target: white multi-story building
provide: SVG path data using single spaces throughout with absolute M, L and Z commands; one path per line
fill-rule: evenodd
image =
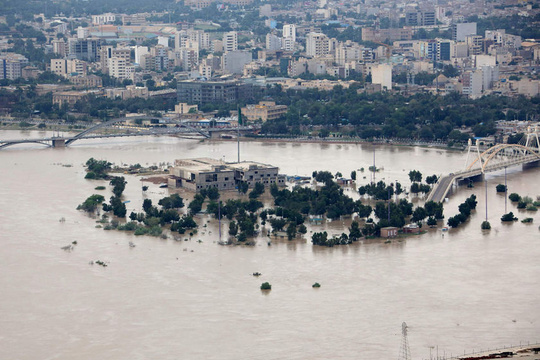
M 126 63 L 129 63 L 131 59 L 131 48 L 116 48 L 112 46 L 108 45 L 109 46 L 101 46 L 99 51 L 100 59 L 100 64 L 103 72 L 106 73 L 110 70 L 108 70 L 109 59 L 114 58 L 120 58 L 126 60 Z
M 223 47 L 225 52 L 237 51 L 238 49 L 238 36 L 237 32 L 233 31 L 224 34 L 223 39 Z
M 84 28 L 80 26 L 77 29 L 77 38 L 80 39 L 84 39 L 88 38 L 89 34 L 89 30 L 88 28 Z
M 135 58 L 135 62 L 136 64 L 140 64 L 142 56 L 149 53 L 149 51 L 148 47 L 144 46 L 135 46 L 134 48 Z
M 203 63 L 199 64 L 199 72 L 200 76 L 205 78 L 207 79 L 211 79 L 212 75 L 212 67 Z
M 474 71 L 467 71 L 462 74 L 462 90 L 463 94 L 474 98 L 480 96 L 482 93 L 483 81 L 483 77 L 482 70 L 476 70 Z
M 93 25 L 97 25 L 110 24 L 115 22 L 116 20 L 116 15 L 111 13 L 104 13 L 106 14 L 96 15 L 92 15 L 92 23 Z
M 210 49 L 210 38 L 209 34 L 201 30 L 196 30 L 190 29 L 188 30 L 182 30 L 178 31 L 175 35 L 175 49 L 184 48 L 193 48 L 197 47 L 199 49 Z
M 382 89 L 391 90 L 392 88 L 392 65 L 388 64 L 380 64 L 376 66 L 373 66 L 371 70 L 372 78 L 372 84 L 380 84 Z
M 329 39 L 325 34 L 321 33 L 316 33 L 312 32 L 307 35 L 306 40 L 306 52 L 307 56 L 316 57 L 327 55 L 329 52 Z
M 57 54 L 62 57 L 65 57 L 67 53 L 67 49 L 66 42 L 65 43 L 64 39 L 54 39 L 56 40 L 52 40 L 53 49 L 53 53 L 56 54 Z
M 288 24 L 283 26 L 283 38 L 288 38 L 292 39 L 293 42 L 296 42 L 296 25 L 292 24 Z
M 108 59 L 108 63 L 109 75 L 112 77 L 119 79 L 128 79 L 127 75 L 126 70 L 129 64 L 125 59 L 116 57 L 113 57 Z
M 270 33 L 266 35 L 266 49 L 271 51 L 280 50 L 282 47 L 282 39 L 274 34 Z
M 27 66 L 29 62 L 27 58 L 19 54 L 9 53 L 0 55 L 0 79 L 5 79 L 14 80 L 18 78 L 22 77 L 22 69 Z
M 290 38 L 286 37 L 288 38 L 282 38 L 282 49 L 286 51 L 291 51 L 292 53 L 295 49 L 295 47 L 296 43 L 294 39 Z
M 340 65 L 344 65 L 352 61 L 356 61 L 361 59 L 362 52 L 362 48 L 358 44 L 348 41 L 345 43 L 339 43 L 336 48 L 335 55 L 336 63 Z
M 244 65 L 249 64 L 252 60 L 252 55 L 251 51 L 229 51 L 224 54 L 222 58 L 222 69 L 227 73 L 238 74 L 242 74 Z
M 477 23 L 458 23 L 456 24 L 452 24 L 452 36 L 453 34 L 452 40 L 457 41 L 464 41 L 467 35 L 476 35 L 477 33 Z

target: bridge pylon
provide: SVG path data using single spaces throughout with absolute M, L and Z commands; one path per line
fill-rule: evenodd
M 474 144 L 473 146 L 473 142 L 470 138 L 468 141 L 468 148 L 467 155 L 464 168 L 464 171 L 470 168 L 473 163 L 478 162 L 482 171 L 483 174 L 484 172 L 483 167 L 485 161 L 482 156 L 482 153 L 480 152 L 478 140 L 475 140 Z M 469 162 L 470 157 L 472 162 Z M 472 159 L 471 157 L 472 154 Z
M 524 137 L 525 142 L 523 145 L 531 150 L 538 151 L 536 152 L 540 151 L 540 142 L 538 134 L 540 131 L 540 126 L 538 125 L 532 125 L 527 127 L 527 132 Z

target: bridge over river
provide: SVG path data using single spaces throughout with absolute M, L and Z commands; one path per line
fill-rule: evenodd
M 468 152 L 465 169 L 441 176 L 427 197 L 427 201 L 442 202 L 451 191 L 453 186 L 461 181 L 482 179 L 486 173 L 498 171 L 509 167 L 521 165 L 523 168 L 532 167 L 540 165 L 540 143 L 538 135 L 540 126 L 536 125 L 528 128 L 527 134 L 516 144 L 497 144 L 480 153 L 478 142 L 474 144 L 469 140 Z M 476 156 L 471 157 L 475 152 Z
M 205 138 L 211 138 L 217 134 L 230 133 L 240 133 L 253 132 L 253 127 L 227 128 L 205 129 L 199 129 L 179 122 L 171 121 L 167 124 L 175 124 L 175 127 L 154 127 L 147 130 L 133 129 L 121 129 L 116 127 L 115 130 L 119 130 L 122 132 L 108 133 L 110 134 L 100 133 L 101 129 L 109 129 L 122 122 L 134 120 L 149 120 L 155 118 L 142 115 L 141 117 L 117 118 L 98 124 L 70 137 L 62 137 L 58 136 L 54 137 L 20 139 L 10 140 L 0 140 L 0 149 L 19 144 L 32 143 L 41 144 L 50 147 L 64 147 L 69 145 L 76 141 L 80 140 L 102 138 L 111 138 L 141 136 L 164 135 L 179 135 L 193 136 Z

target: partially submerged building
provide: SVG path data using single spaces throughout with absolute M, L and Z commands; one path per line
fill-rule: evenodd
M 266 186 L 273 184 L 280 186 L 285 185 L 285 175 L 279 175 L 279 168 L 271 165 L 253 162 L 227 163 L 219 160 L 208 158 L 199 158 L 195 159 L 178 159 L 170 170 L 169 186 L 185 188 L 197 192 L 203 189 L 214 187 L 220 190 L 232 190 L 237 188 L 239 183 L 245 182 L 251 187 L 259 182 Z

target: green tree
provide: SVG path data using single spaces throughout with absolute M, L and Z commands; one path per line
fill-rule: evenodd
M 94 195 L 89 196 L 84 202 L 77 207 L 77 210 L 83 210 L 91 213 L 95 211 L 99 205 L 105 201 L 105 198 L 101 195 L 94 194 Z
M 286 231 L 287 233 L 288 240 L 292 240 L 296 235 L 297 230 L 296 229 L 296 224 L 293 223 L 289 223 L 289 224 Z
M 231 221 L 229 224 L 229 232 L 228 230 L 229 235 L 234 236 L 236 236 L 238 232 L 238 227 L 236 222 L 235 221 Z
M 220 195 L 219 190 L 216 188 L 218 187 L 211 187 L 207 189 L 207 195 L 209 199 L 213 201 L 219 199 Z
M 127 182 L 124 177 L 113 177 L 110 182 L 110 185 L 114 186 L 113 187 L 113 193 L 116 197 L 120 197 L 122 194 L 124 190 L 127 183 Z
M 422 180 L 422 176 L 421 172 L 420 172 L 416 170 L 411 170 L 409 173 L 409 177 L 411 182 L 421 182 Z

